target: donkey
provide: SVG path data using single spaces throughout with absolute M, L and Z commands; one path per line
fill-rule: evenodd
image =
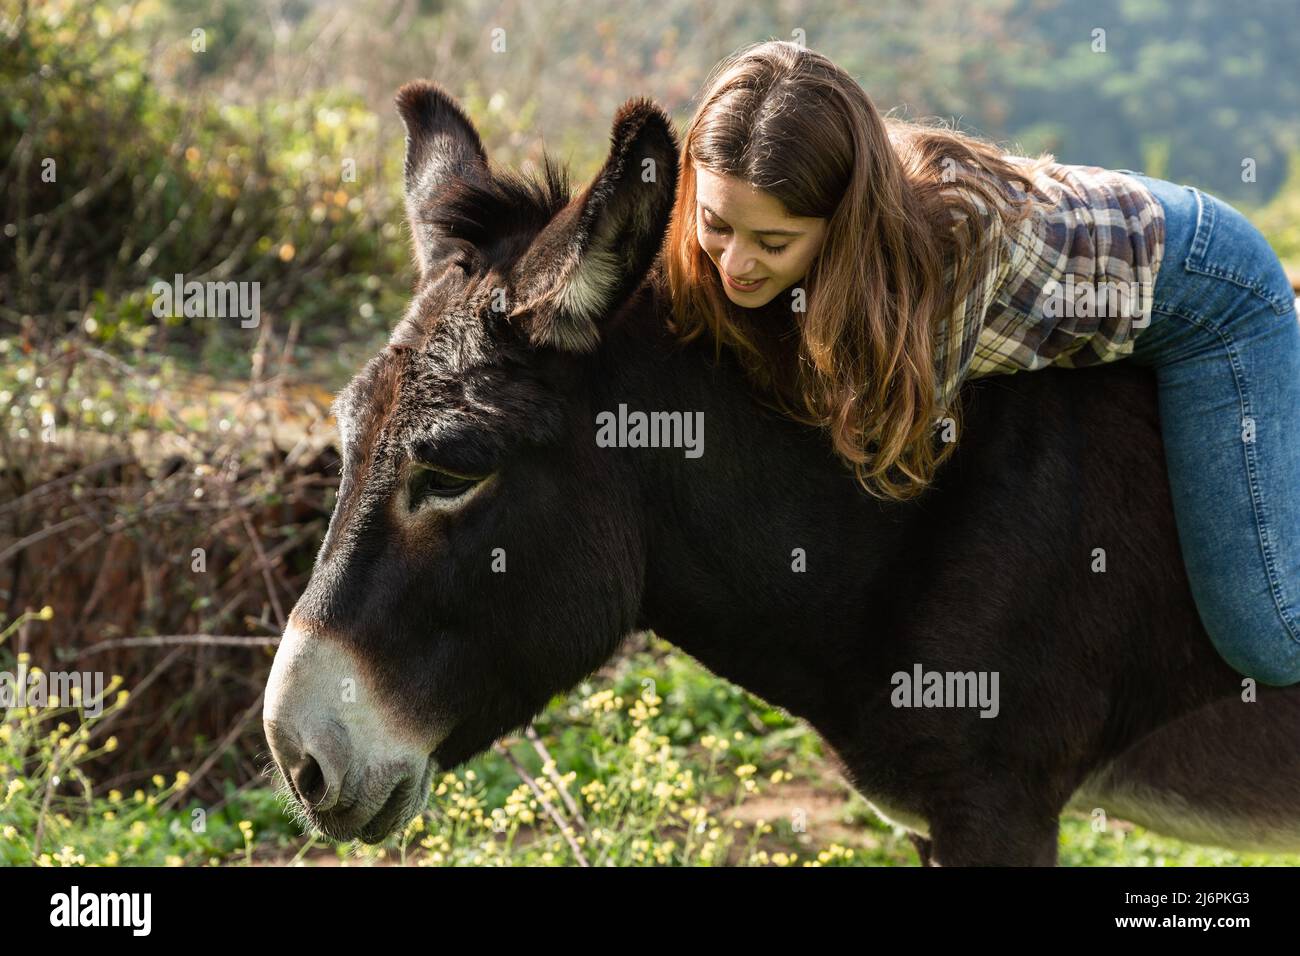
M 478 754 L 607 661 L 627 634 L 651 628 L 713 670 L 809 722 L 829 744 L 846 776 L 883 817 L 908 829 L 924 864 L 1055 865 L 1060 814 L 1067 809 L 1121 817 L 1184 840 L 1243 849 L 1300 848 L 1300 689 L 1252 688 L 1221 661 L 1201 627 L 1184 574 L 1166 479 L 1152 374 L 1129 364 L 982 379 L 967 385 L 963 438 L 927 493 L 908 502 L 882 502 L 861 490 L 820 433 L 770 411 L 731 356 L 674 338 L 659 254 L 677 182 L 678 145 L 669 119 L 651 100 L 629 100 L 615 115 L 606 163 L 577 197 L 549 159 L 534 178 L 491 167 L 474 125 L 451 97 L 431 83 L 407 84 L 396 99 L 406 130 L 405 197 L 419 277 L 411 304 L 386 345 L 338 396 L 335 406 L 343 458 L 339 496 L 308 585 L 292 612 L 267 684 L 263 722 L 275 763 L 309 823 L 333 839 L 379 842 L 423 808 L 431 775 Z M 598 418 L 621 409 L 703 414 L 708 437 L 698 458 L 670 447 L 610 447 L 596 440 Z M 996 712 L 902 689 L 900 674 L 997 676 Z

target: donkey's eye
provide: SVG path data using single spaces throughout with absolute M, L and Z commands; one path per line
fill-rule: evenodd
M 426 501 L 432 499 L 450 500 L 460 497 L 481 482 L 484 478 L 461 475 L 425 465 L 414 465 L 408 480 L 408 490 L 409 508 L 413 511 Z

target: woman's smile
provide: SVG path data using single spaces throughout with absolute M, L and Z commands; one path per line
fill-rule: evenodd
M 728 275 L 724 272 L 725 279 L 730 286 L 740 292 L 752 292 L 758 289 L 761 284 L 766 281 L 766 277 L 762 277 L 746 282 L 742 282 Z

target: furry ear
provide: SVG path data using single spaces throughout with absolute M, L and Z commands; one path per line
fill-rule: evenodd
M 512 273 L 518 277 L 513 315 L 527 315 L 531 342 L 574 352 L 591 351 L 599 341 L 599 324 L 619 308 L 643 280 L 660 249 L 674 202 L 678 171 L 678 146 L 670 118 L 650 99 L 639 98 L 626 102 L 615 115 L 608 158 L 593 182 L 540 232 Z
M 406 130 L 406 147 L 404 173 L 407 216 L 415 242 L 415 260 L 422 277 L 434 271 L 451 249 L 441 247 L 435 224 L 428 219 L 437 193 L 454 179 L 488 178 L 490 174 L 487 156 L 475 127 L 454 99 L 437 85 L 426 81 L 417 81 L 404 85 L 397 94 L 395 104 Z

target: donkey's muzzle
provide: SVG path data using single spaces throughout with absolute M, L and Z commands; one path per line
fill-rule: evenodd
M 423 808 L 431 773 L 429 756 L 439 740 L 403 723 L 348 643 L 326 628 L 300 624 L 291 613 L 268 678 L 263 711 L 263 725 L 274 760 L 312 824 L 334 839 L 379 839 Z

